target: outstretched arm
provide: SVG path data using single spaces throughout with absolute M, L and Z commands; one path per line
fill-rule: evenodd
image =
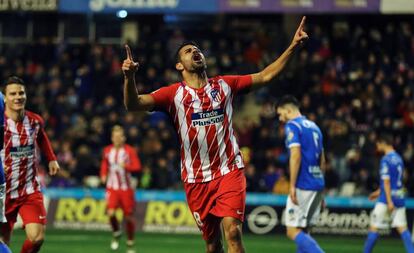
M 138 62 L 134 62 L 131 51 L 128 45 L 125 45 L 127 55 L 127 59 L 123 61 L 122 69 L 124 76 L 124 87 L 123 91 L 124 95 L 124 104 L 127 110 L 132 111 L 139 111 L 152 110 L 154 106 L 154 100 L 151 95 L 146 94 L 140 95 L 136 87 L 135 78 L 135 74 L 139 66 Z
M 308 35 L 304 30 L 304 26 L 306 18 L 305 15 L 301 21 L 300 25 L 296 31 L 293 39 L 291 43 L 288 48 L 284 51 L 280 57 L 261 71 L 252 75 L 253 88 L 258 88 L 265 84 L 271 80 L 281 72 L 290 58 L 292 54 L 298 45 L 302 44 L 304 41 L 308 39 Z

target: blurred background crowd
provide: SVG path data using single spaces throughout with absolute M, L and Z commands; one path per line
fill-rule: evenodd
M 392 133 L 396 138 L 395 146 L 404 159 L 407 170 L 405 181 L 409 195 L 414 196 L 414 29 L 411 20 L 389 16 L 376 16 L 371 20 L 356 15 L 343 17 L 323 16 L 308 17 L 307 31 L 311 38 L 295 55 L 283 73 L 266 88 L 236 98 L 234 124 L 239 143 L 244 154 L 248 191 L 287 194 L 289 175 L 287 167 L 288 155 L 284 146 L 283 126 L 278 122 L 273 106 L 277 98 L 289 92 L 300 99 L 303 113 L 322 128 L 328 161 L 328 167 L 325 175 L 328 195 L 363 195 L 378 187 L 378 167 L 380 156 L 375 151 L 375 139 L 379 131 Z M 0 67 L 1 81 L 13 74 L 22 77 L 27 85 L 28 100 L 27 108 L 39 114 L 45 119 L 47 132 L 64 172 L 58 177 L 49 179 L 43 170 L 44 185 L 56 187 L 83 186 L 86 178 L 98 175 L 103 147 L 110 143 L 110 130 L 113 125 L 120 124 L 126 129 L 127 142 L 136 148 L 143 166 L 139 176 L 139 187 L 146 189 L 180 189 L 179 144 L 169 119 L 161 112 L 131 114 L 123 108 L 122 91 L 123 77 L 120 66 L 125 54 L 123 46 L 116 44 L 90 44 L 87 39 L 74 44 L 42 37 L 30 44 L 2 44 L 0 50 Z M 139 92 L 148 93 L 160 87 L 179 81 L 179 76 L 175 69 L 173 56 L 177 47 L 185 40 L 195 40 L 207 58 L 209 75 L 244 74 L 257 72 L 277 58 L 289 44 L 293 33 L 287 33 L 282 20 L 271 16 L 227 16 L 205 17 L 203 22 L 172 23 L 143 21 L 140 26 L 138 43 L 130 43 L 135 59 L 141 64 L 136 78 Z

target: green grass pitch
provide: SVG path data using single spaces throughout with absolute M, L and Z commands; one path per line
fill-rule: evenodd
M 120 250 L 115 251 L 110 251 L 109 246 L 111 237 L 110 232 L 72 231 L 52 230 L 48 230 L 46 236 L 45 242 L 40 252 L 45 253 L 105 253 L 126 252 L 125 236 L 122 237 Z M 200 235 L 184 235 L 162 234 L 138 233 L 136 236 L 136 253 L 188 253 L 205 252 L 204 245 Z M 254 253 L 296 253 L 295 245 L 284 236 L 280 235 L 268 236 L 244 235 L 244 244 L 247 252 Z M 318 236 L 316 238 L 326 253 L 355 253 L 362 252 L 364 238 L 336 236 Z M 402 242 L 397 238 L 380 238 L 373 253 L 392 253 L 405 252 Z M 11 248 L 14 253 L 20 252 L 20 248 L 25 236 L 23 230 L 18 230 L 13 233 L 11 244 Z

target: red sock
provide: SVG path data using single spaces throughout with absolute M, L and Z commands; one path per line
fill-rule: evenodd
M 132 219 L 128 219 L 126 222 L 126 228 L 127 236 L 128 240 L 134 240 L 135 224 L 134 220 Z
M 33 243 L 33 242 L 27 239 L 24 242 L 20 253 L 35 253 L 39 252 L 42 244 L 42 242 L 37 243 Z
M 115 232 L 119 231 L 119 223 L 116 217 L 114 216 L 116 215 L 110 217 L 110 222 L 112 229 L 113 232 Z

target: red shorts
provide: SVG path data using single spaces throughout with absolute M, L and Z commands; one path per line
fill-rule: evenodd
M 244 218 L 246 191 L 246 180 L 242 169 L 237 169 L 217 179 L 204 183 L 199 183 L 193 184 L 185 183 L 184 186 L 189 207 L 193 215 L 196 222 L 203 234 L 203 239 L 207 241 L 214 239 L 220 234 L 220 222 L 223 217 L 233 217 L 243 222 Z
M 112 209 L 121 208 L 123 211 L 125 216 L 133 214 L 135 207 L 135 199 L 134 192 L 132 189 L 124 190 L 119 190 L 107 189 L 106 192 L 107 209 Z
M 41 192 L 37 192 L 21 197 L 14 199 L 6 198 L 5 213 L 7 219 L 7 223 L 10 228 L 12 228 L 17 219 L 18 213 L 21 217 L 24 225 L 31 223 L 36 223 L 46 225 L 46 211 L 43 202 L 43 196 Z

